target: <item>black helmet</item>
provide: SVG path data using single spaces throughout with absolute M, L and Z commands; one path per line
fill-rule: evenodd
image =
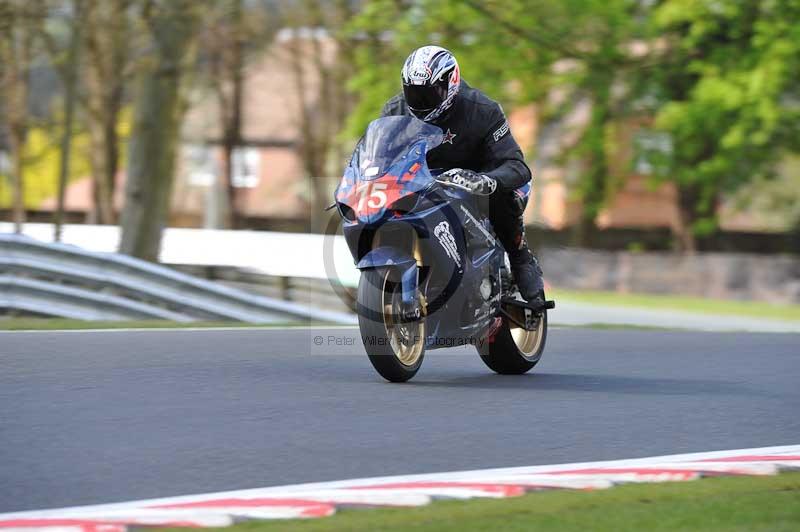
M 405 62 L 402 71 L 403 90 L 406 102 L 410 111 L 418 118 L 425 121 L 432 121 L 441 116 L 443 112 L 451 107 L 459 90 L 460 84 L 460 73 L 458 64 L 452 53 L 442 47 L 429 45 L 419 48 L 409 55 Z

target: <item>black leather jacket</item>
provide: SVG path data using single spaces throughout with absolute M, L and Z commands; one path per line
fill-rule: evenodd
M 445 132 L 444 142 L 428 154 L 428 166 L 433 169 L 465 168 L 485 174 L 497 180 L 500 186 L 505 189 L 515 189 L 531 181 L 531 172 L 524 160 L 523 153 L 510 131 L 507 120 L 500 105 L 478 90 L 471 87 L 462 80 L 460 89 L 453 105 L 443 116 L 433 123 Z M 383 108 L 381 116 L 412 116 L 401 92 L 388 101 Z

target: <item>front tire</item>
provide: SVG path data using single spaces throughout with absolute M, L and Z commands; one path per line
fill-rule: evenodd
M 485 340 L 478 345 L 478 352 L 483 362 L 496 373 L 506 375 L 518 375 L 526 373 L 538 363 L 542 356 L 545 347 L 547 332 L 547 311 L 545 310 L 539 320 L 536 329 L 532 331 L 525 330 L 504 317 L 502 325 L 491 341 Z M 524 322 L 524 317 L 517 321 Z
M 357 301 L 359 326 L 363 344 L 372 365 L 381 376 L 391 382 L 405 382 L 412 378 L 418 371 L 423 361 L 425 349 L 425 325 L 424 318 L 410 323 L 400 323 L 397 318 L 400 314 L 400 284 L 391 280 L 391 270 L 369 270 L 362 272 L 359 282 Z

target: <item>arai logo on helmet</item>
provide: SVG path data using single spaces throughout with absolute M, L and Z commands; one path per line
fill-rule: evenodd
M 419 63 L 410 67 L 408 71 L 408 78 L 409 82 L 416 84 L 422 84 L 430 79 L 432 75 L 432 73 L 428 66 L 423 63 Z

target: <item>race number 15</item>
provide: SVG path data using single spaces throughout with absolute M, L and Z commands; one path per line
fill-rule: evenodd
M 384 191 L 387 187 L 387 183 L 373 182 L 362 182 L 359 186 L 358 191 L 359 201 L 356 210 L 359 211 L 363 211 L 365 201 L 366 203 L 366 207 L 370 209 L 379 209 L 385 206 L 387 201 L 387 196 Z

